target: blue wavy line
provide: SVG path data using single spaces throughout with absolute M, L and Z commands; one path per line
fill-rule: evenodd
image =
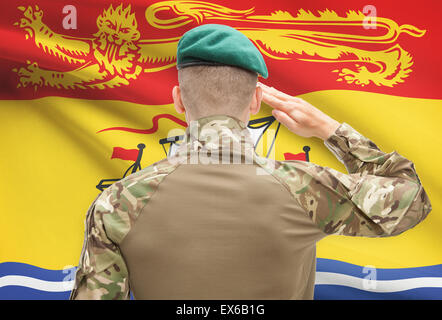
M 398 292 L 384 293 L 372 292 L 344 286 L 334 285 L 315 285 L 314 300 L 442 300 L 442 288 L 417 288 Z
M 317 285 L 315 288 L 314 299 L 317 300 L 442 300 L 442 288 L 418 288 L 405 291 L 390 293 L 379 293 L 366 291 L 344 286 L 332 285 Z M 10 286 L 6 287 L 0 288 L 0 300 L 66 300 L 69 298 L 70 292 L 51 292 L 41 291 L 29 288 L 16 286 Z
M 25 276 L 47 281 L 62 281 L 76 269 L 75 267 L 73 268 L 62 270 L 53 270 L 40 268 L 29 264 L 24 263 L 12 262 L 5 262 L 0 264 L 0 277 L 11 275 L 18 275 Z
M 67 276 L 76 269 L 72 268 L 63 270 L 53 270 L 40 268 L 26 263 L 10 262 L 5 262 L 0 264 L 0 277 L 8 275 L 19 275 L 26 276 L 48 281 L 63 281 Z M 392 280 L 422 277 L 442 277 L 442 264 L 437 265 L 409 268 L 377 268 L 376 271 L 377 280 Z M 317 258 L 317 263 L 316 272 L 333 272 L 363 278 L 368 274 L 363 272 L 365 267 L 345 262 L 336 260 L 321 258 Z
M 9 286 L 0 288 L 0 300 L 65 300 L 69 299 L 70 291 L 62 292 L 52 292 L 42 291 L 26 287 L 16 286 Z
M 385 293 L 379 293 L 367 291 L 339 285 L 315 285 L 315 299 L 333 299 L 337 300 L 346 299 L 367 299 L 371 300 L 384 299 L 438 299 L 442 299 L 442 288 L 418 288 L 399 292 Z M 11 275 L 18 275 L 25 276 L 47 281 L 62 281 L 68 278 L 69 274 L 73 274 L 75 268 L 60 270 L 50 270 L 37 267 L 26 263 L 10 262 L 0 263 L 0 277 Z M 391 269 L 383 268 L 376 269 L 376 276 L 377 280 L 392 280 L 422 277 L 442 277 L 442 265 L 438 265 L 410 268 Z M 18 286 L 8 286 L 0 288 L 0 299 L 23 299 L 27 300 L 42 299 L 62 299 L 68 299 L 70 292 L 49 292 Z M 363 266 L 359 266 L 354 264 L 330 259 L 317 258 L 317 272 L 333 272 L 363 278 L 368 274 L 363 272 Z

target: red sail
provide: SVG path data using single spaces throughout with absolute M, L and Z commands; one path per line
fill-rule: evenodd
M 139 153 L 139 150 L 137 149 L 126 149 L 119 147 L 115 147 L 114 146 L 113 151 L 111 158 L 112 159 L 116 158 L 124 160 L 129 160 L 136 161 Z
M 284 153 L 284 159 L 287 160 L 297 160 L 306 161 L 306 155 L 305 153 L 301 153 L 295 154 L 287 152 L 288 153 Z

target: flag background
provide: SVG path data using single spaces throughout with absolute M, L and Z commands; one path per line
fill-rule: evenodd
M 171 89 L 177 82 L 176 68 L 172 67 L 161 71 L 143 73 L 127 85 L 104 89 L 59 89 L 51 87 L 18 87 L 19 75 L 12 70 L 27 66 L 26 61 L 38 61 L 40 67 L 51 70 L 66 71 L 79 66 L 70 64 L 42 51 L 31 38 L 25 39 L 25 30 L 13 25 L 24 15 L 16 6 L 38 5 L 44 13 L 43 20 L 54 32 L 80 38 L 92 37 L 96 30 L 96 17 L 111 4 L 118 7 L 119 1 L 72 1 L 78 12 L 78 30 L 64 30 L 61 23 L 63 3 L 47 1 L 17 1 L 1 5 L 0 34 L 5 41 L 0 42 L 0 178 L 0 299 L 27 298 L 67 298 L 72 268 L 77 264 L 83 241 L 85 211 L 99 192 L 96 187 L 101 179 L 120 179 L 133 161 L 116 158 L 111 159 L 114 148 L 135 149 L 140 142 L 146 145 L 140 164 L 142 169 L 166 156 L 160 141 L 174 129 L 177 136 L 185 129 L 183 116 L 176 113 L 171 103 Z M 304 99 L 339 121 L 348 123 L 373 141 L 385 152 L 396 151 L 414 162 L 420 178 L 434 207 L 428 218 L 414 228 L 396 237 L 375 239 L 335 236 L 329 236 L 317 244 L 318 272 L 315 299 L 349 298 L 374 299 L 393 298 L 442 299 L 442 237 L 440 233 L 442 226 L 442 175 L 440 170 L 442 103 L 439 81 L 441 73 L 438 14 L 441 8 L 439 1 L 403 2 L 400 7 L 381 1 L 372 1 L 378 16 L 390 19 L 400 25 L 408 24 L 426 32 L 421 38 L 401 33 L 394 43 L 358 43 L 358 49 L 370 54 L 398 44 L 413 56 L 412 72 L 403 81 L 392 86 L 369 84 L 364 87 L 338 80 L 333 70 L 341 67 L 354 68 L 354 64 L 340 62 L 326 63 L 301 61 L 300 55 L 278 55 L 288 59 L 280 60 L 265 55 L 270 77 L 262 82 Z M 324 146 L 321 140 L 297 137 L 281 126 L 275 142 L 275 158 L 283 161 L 286 152 L 298 154 L 306 144 L 311 148 L 309 161 L 345 172 L 345 168 Z M 362 10 L 365 1 L 343 1 L 333 5 L 325 1 L 279 1 L 253 3 L 255 15 L 267 15 L 278 10 L 290 12 L 293 17 L 299 11 L 335 10 L 341 17 L 349 10 Z M 179 28 L 159 29 L 149 24 L 145 17 L 145 9 L 160 1 L 132 1 L 131 7 L 136 16 L 141 39 L 161 39 L 178 37 L 187 30 L 199 24 L 195 21 Z M 386 287 L 381 293 L 364 287 L 364 266 L 376 267 L 378 289 Z M 257 26 L 276 29 L 282 26 L 221 20 L 205 20 L 201 23 L 223 23 L 236 27 Z M 250 9 L 252 5 L 246 1 L 211 1 L 210 3 L 238 10 Z M 271 116 L 271 109 L 264 104 L 255 119 Z M 328 25 L 325 30 L 347 34 L 344 28 Z M 396 288 L 393 281 L 402 281 L 403 287 Z M 359 34 L 373 32 L 360 27 Z M 159 67 L 161 62 L 144 67 Z M 270 128 L 275 129 L 278 123 L 273 123 Z M 264 141 L 264 150 L 270 146 Z

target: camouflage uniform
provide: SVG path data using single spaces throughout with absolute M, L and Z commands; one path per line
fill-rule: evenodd
M 411 228 L 424 219 L 431 210 L 430 202 L 415 171 L 413 163 L 395 152 L 385 154 L 373 143 L 344 122 L 324 144 L 347 167 L 348 175 L 304 161 L 277 161 L 259 157 L 253 150 L 253 142 L 243 122 L 229 116 L 210 116 L 191 123 L 177 155 L 160 161 L 115 183 L 98 196 L 87 212 L 85 241 L 71 299 L 128 299 L 131 289 L 136 299 L 313 299 L 316 242 L 328 235 L 384 237 L 397 235 Z M 222 164 L 224 160 L 234 161 L 232 165 Z

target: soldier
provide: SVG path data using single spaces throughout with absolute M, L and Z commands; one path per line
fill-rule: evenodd
M 209 24 L 197 27 L 185 33 L 178 44 L 177 61 L 179 86 L 174 87 L 172 93 L 176 111 L 184 114 L 189 125 L 178 153 L 116 182 L 97 197 L 87 212 L 85 239 L 71 299 L 129 299 L 131 291 L 135 299 L 312 299 L 315 279 L 316 242 L 328 235 L 379 237 L 395 236 L 413 227 L 425 218 L 431 210 L 430 202 L 416 173 L 413 163 L 395 152 L 385 154 L 377 146 L 346 123 L 339 123 L 305 101 L 256 82 L 259 76 L 267 78 L 267 68 L 259 51 L 243 34 L 227 26 Z M 304 161 L 277 161 L 260 157 L 253 150 L 253 142 L 246 128 L 250 115 L 259 111 L 262 100 L 272 107 L 274 117 L 294 133 L 306 137 L 316 137 L 324 140 L 325 145 L 347 168 L 348 174 Z

